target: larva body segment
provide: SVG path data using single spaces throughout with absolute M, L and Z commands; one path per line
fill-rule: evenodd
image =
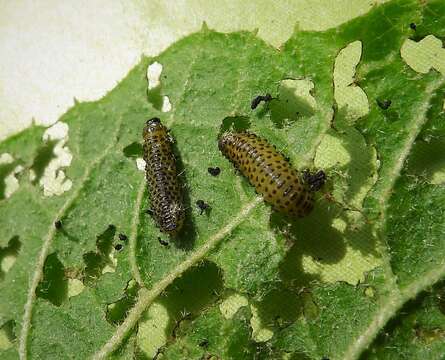
M 151 204 L 153 216 L 161 231 L 168 233 L 173 235 L 179 231 L 183 225 L 185 214 L 182 200 L 181 187 L 177 175 L 175 159 L 172 149 L 171 138 L 167 131 L 158 118 L 154 118 L 147 121 L 143 131 L 144 145 L 144 159 L 146 163 L 146 177 L 151 199 Z
M 292 217 L 302 217 L 308 215 L 313 208 L 313 194 L 306 183 L 301 179 L 299 174 L 289 163 L 276 149 L 273 145 L 269 144 L 265 139 L 259 137 L 254 134 L 246 132 L 236 133 L 226 132 L 219 138 L 219 149 L 249 181 L 256 189 L 257 193 L 262 194 L 266 202 L 272 205 L 275 210 L 286 214 Z

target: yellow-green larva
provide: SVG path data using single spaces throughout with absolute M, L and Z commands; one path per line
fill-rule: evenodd
M 147 121 L 143 131 L 144 145 L 144 159 L 146 163 L 146 177 L 151 199 L 151 204 L 153 216 L 161 231 L 168 233 L 173 235 L 179 231 L 183 224 L 185 215 L 181 190 L 176 168 L 175 158 L 172 149 L 172 140 L 167 130 L 161 123 L 159 118 L 153 118 Z
M 246 132 L 237 133 L 227 132 L 219 138 L 219 149 L 249 181 L 255 188 L 258 194 L 262 194 L 265 201 L 271 205 L 276 210 L 292 217 L 302 217 L 308 215 L 313 208 L 314 201 L 312 192 L 309 185 L 300 177 L 300 173 L 293 169 L 284 156 L 277 151 L 275 147 L 264 139 L 259 137 L 254 134 Z

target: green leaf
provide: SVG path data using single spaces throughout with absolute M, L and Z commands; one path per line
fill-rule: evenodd
M 213 356 L 225 358 L 307 358 L 356 359 L 372 344 L 367 356 L 388 357 L 412 338 L 413 318 L 419 326 L 415 336 L 432 343 L 431 359 L 438 357 L 443 329 L 441 306 L 432 304 L 442 291 L 440 285 L 427 295 L 423 293 L 445 276 L 443 155 L 445 133 L 443 117 L 444 77 L 434 71 L 419 75 L 400 54 L 401 47 L 412 34 L 411 22 L 442 37 L 433 13 L 444 13 L 439 0 L 421 4 L 413 0 L 394 0 L 332 30 L 322 32 L 296 31 L 279 51 L 249 32 L 224 34 L 204 29 L 175 43 L 156 58 L 143 58 L 119 85 L 98 102 L 76 104 L 49 130 L 34 126 L 0 144 L 0 155 L 7 153 L 0 168 L 0 258 L 2 271 L 0 281 L 0 347 L 6 356 L 57 358 L 152 357 L 157 353 L 173 359 Z M 217 149 L 218 134 L 231 127 L 248 129 L 270 140 L 298 169 L 324 168 L 330 180 L 318 196 L 314 212 L 305 219 L 290 220 L 272 211 Z M 142 128 L 147 117 L 159 116 L 175 138 L 175 147 L 185 195 L 187 218 L 184 230 L 174 238 L 161 233 L 146 212 L 150 205 L 143 172 L 139 170 Z M 147 88 L 147 67 L 156 62 L 163 66 L 159 86 Z M 249 108 L 253 96 L 268 93 L 277 98 L 253 111 Z M 194 204 L 203 199 L 212 209 L 203 214 Z M 412 307 L 409 302 L 420 294 L 421 310 Z M 208 166 L 222 169 L 218 177 L 209 175 Z M 421 346 L 415 344 L 410 352 L 421 355 Z M 386 324 L 395 316 L 401 325 Z M 357 94 L 345 102 L 341 94 Z M 13 192 L 6 181 L 16 182 Z M 345 54 L 355 57 L 348 63 Z M 390 333 L 382 340 L 381 331 Z

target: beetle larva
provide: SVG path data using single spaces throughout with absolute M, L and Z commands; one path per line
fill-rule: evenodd
M 309 182 L 305 181 L 295 169 L 294 170 L 283 155 L 278 152 L 274 146 L 270 144 L 264 139 L 259 137 L 254 134 L 246 132 L 236 133 L 226 132 L 219 138 L 219 149 L 250 182 L 256 189 L 257 193 L 262 194 L 266 202 L 272 205 L 275 210 L 286 214 L 292 217 L 302 217 L 308 215 L 313 208 L 313 191 L 318 190 L 319 186 L 313 187 Z
M 179 231 L 183 225 L 185 214 L 182 199 L 181 188 L 177 174 L 174 154 L 172 150 L 171 138 L 167 130 L 161 123 L 159 118 L 153 118 L 147 121 L 143 131 L 144 145 L 144 159 L 146 163 L 146 178 L 150 193 L 153 216 L 161 231 L 168 233 L 173 235 Z

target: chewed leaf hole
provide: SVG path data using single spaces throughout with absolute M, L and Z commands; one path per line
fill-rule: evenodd
M 12 164 L 0 164 L 0 200 L 5 198 L 5 191 L 6 189 L 5 178 L 11 173 L 15 166 L 14 163 L 10 163 Z
M 84 281 L 85 285 L 93 286 L 103 273 L 107 265 L 111 267 L 115 266 L 111 260 L 110 255 L 113 249 L 113 242 L 116 232 L 116 227 L 113 225 L 109 225 L 107 229 L 101 234 L 97 237 L 96 244 L 96 251 L 84 254 L 83 258 L 86 266 L 84 272 Z
M 314 86 L 311 80 L 303 79 L 286 79 L 281 81 L 279 88 L 279 93 L 278 98 L 271 101 L 270 106 L 272 120 L 278 128 L 282 128 L 285 124 L 297 121 L 301 117 L 311 116 L 315 113 L 316 105 L 316 101 L 312 94 Z
M 43 144 L 38 150 L 33 162 L 31 169 L 33 171 L 33 175 L 32 184 L 38 184 L 43 175 L 45 169 L 48 165 L 56 156 L 54 153 L 54 149 L 59 140 L 49 140 Z
M 107 306 L 106 318 L 109 323 L 117 325 L 121 323 L 125 318 L 130 308 L 132 308 L 136 301 L 138 289 L 137 283 L 132 280 L 128 284 L 121 299 Z
M 160 77 L 162 72 L 163 66 L 159 62 L 154 62 L 148 66 L 147 71 L 147 81 L 148 79 L 147 93 L 148 101 L 152 104 L 155 109 L 159 110 L 163 110 L 164 101 L 164 97 L 162 95 L 162 85 L 160 81 Z
M 13 344 L 16 338 L 15 329 L 16 324 L 14 320 L 10 320 L 6 322 L 0 327 L 0 351 L 2 350 L 6 350 L 13 346 Z
M 141 144 L 137 142 L 134 142 L 130 144 L 123 149 L 123 152 L 126 157 L 135 158 L 137 158 L 142 157 L 143 153 L 143 148 Z
M 1 281 L 14 264 L 21 247 L 21 243 L 18 236 L 13 236 L 9 241 L 7 246 L 3 248 L 0 247 L 0 279 Z
M 207 305 L 213 302 L 223 289 L 223 280 L 221 271 L 215 263 L 206 261 L 199 266 L 191 269 L 185 273 L 182 277 L 178 279 L 167 289 L 165 298 L 161 302 L 165 304 L 174 318 L 179 319 L 185 312 L 195 314 L 199 312 Z
M 445 140 L 441 139 L 433 139 L 429 141 L 418 140 L 414 145 L 407 163 L 407 172 L 410 174 L 423 177 L 433 184 L 438 184 L 445 183 Z
M 227 117 L 223 119 L 221 127 L 221 133 L 228 131 L 236 131 L 234 132 L 244 131 L 248 130 L 250 127 L 250 122 L 248 117 L 242 116 L 235 116 L 231 117 Z
M 43 270 L 43 277 L 36 290 L 36 296 L 47 300 L 59 307 L 67 297 L 68 293 L 68 282 L 65 274 L 65 270 L 63 265 L 58 258 L 56 252 L 48 256 L 45 262 Z

